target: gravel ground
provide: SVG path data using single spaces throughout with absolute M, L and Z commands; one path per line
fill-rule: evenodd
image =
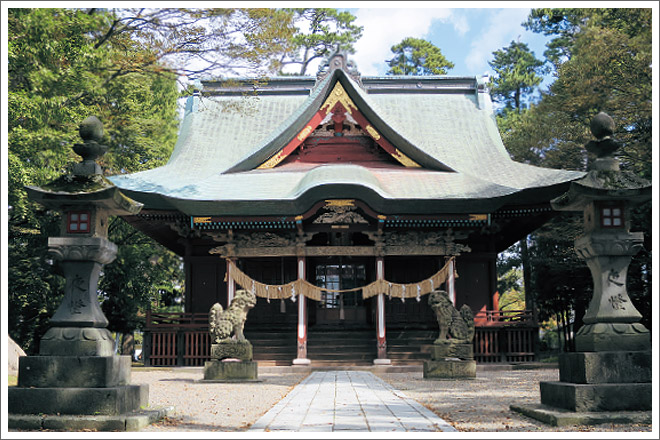
M 545 369 L 504 371 L 500 370 L 479 370 L 475 380 L 425 380 L 422 373 L 403 373 L 377 374 L 384 380 L 410 397 L 433 411 L 459 431 L 512 432 L 554 432 L 558 431 L 629 432 L 651 432 L 653 427 L 649 424 L 606 424 L 586 426 L 553 427 L 509 410 L 510 404 L 523 405 L 540 404 L 540 381 L 559 381 L 559 370 Z
M 291 373 L 285 374 L 259 373 L 260 382 L 244 383 L 199 383 L 203 376 L 203 369 L 174 369 L 154 368 L 146 369 L 134 368 L 131 374 L 131 384 L 148 384 L 150 405 L 154 407 L 174 406 L 173 412 L 164 420 L 149 426 L 140 431 L 244 431 L 269 410 L 295 386 L 306 377 L 308 373 Z
M 589 426 L 552 427 L 511 411 L 509 404 L 540 404 L 539 381 L 558 381 L 558 370 L 552 369 L 505 371 L 499 370 L 478 371 L 476 380 L 424 380 L 422 373 L 378 373 L 381 378 L 436 413 L 459 431 L 516 432 L 590 431 L 595 432 L 652 432 L 651 424 L 608 424 Z M 179 431 L 244 431 L 264 414 L 302 380 L 306 377 L 307 373 L 259 373 L 260 383 L 199 383 L 203 373 L 201 369 L 136 369 L 132 371 L 132 382 L 149 384 L 150 402 L 152 406 L 175 406 L 174 410 L 169 417 L 142 430 L 144 432 Z

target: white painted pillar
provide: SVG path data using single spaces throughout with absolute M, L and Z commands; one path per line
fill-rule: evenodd
M 226 308 L 230 308 L 229 307 L 235 295 L 236 289 L 236 284 L 234 279 L 230 267 L 231 267 L 230 260 L 235 266 L 237 260 L 233 258 L 232 259 L 228 259 L 226 273 L 227 271 L 227 301 Z
M 451 259 L 449 263 L 449 272 L 447 280 L 447 289 L 448 295 L 455 308 L 456 305 L 456 301 L 455 278 L 455 259 Z
M 383 293 L 379 293 L 377 296 L 376 327 L 377 333 L 377 358 L 373 361 L 375 365 L 390 365 L 391 361 L 387 357 L 386 331 L 385 322 L 385 297 Z M 376 257 L 376 278 L 380 280 L 384 279 L 384 257 Z
M 297 345 L 297 357 L 293 361 L 293 365 L 308 365 L 312 362 L 307 357 L 307 314 L 306 297 L 299 292 L 296 292 L 297 296 L 298 306 Z M 304 257 L 298 257 L 297 261 L 298 265 L 298 279 L 305 279 L 305 272 L 306 270 Z

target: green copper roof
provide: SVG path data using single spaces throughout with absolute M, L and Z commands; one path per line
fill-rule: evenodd
M 109 178 L 128 195 L 145 204 L 145 209 L 177 209 L 189 215 L 237 215 L 300 214 L 323 198 L 360 198 L 380 212 L 489 212 L 507 203 L 526 203 L 546 201 L 562 192 L 568 182 L 582 177 L 584 173 L 535 167 L 511 161 L 499 135 L 488 95 L 474 78 L 428 77 L 416 79 L 411 77 L 363 78 L 360 84 L 342 69 L 332 71 L 312 88 L 310 78 L 281 80 L 282 90 L 278 92 L 278 79 L 272 79 L 269 91 L 250 97 L 229 94 L 190 97 L 175 150 L 166 166 L 143 172 Z M 349 164 L 330 164 L 289 168 L 255 169 L 294 138 L 322 105 L 336 81 L 340 82 L 360 111 L 391 144 L 419 164 L 423 168 L 370 168 Z

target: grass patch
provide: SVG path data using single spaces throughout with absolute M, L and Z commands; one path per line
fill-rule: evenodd
M 13 375 L 8 375 L 8 386 L 17 386 L 18 381 L 18 377 Z

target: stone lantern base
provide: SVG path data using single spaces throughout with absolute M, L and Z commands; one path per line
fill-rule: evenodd
M 149 402 L 148 385 L 130 385 L 131 360 L 129 356 L 113 356 L 26 356 L 19 359 L 18 386 L 8 388 L 8 405 L 10 412 L 8 419 L 8 429 L 46 429 L 72 431 L 87 429 L 102 431 L 133 431 L 141 429 L 151 423 L 166 416 L 172 408 L 148 408 Z
M 512 410 L 555 426 L 574 424 L 619 423 L 650 423 L 652 404 L 652 358 L 650 349 L 645 351 L 612 351 L 563 353 L 559 358 L 560 382 L 540 382 L 541 405 L 527 406 L 511 405 Z

